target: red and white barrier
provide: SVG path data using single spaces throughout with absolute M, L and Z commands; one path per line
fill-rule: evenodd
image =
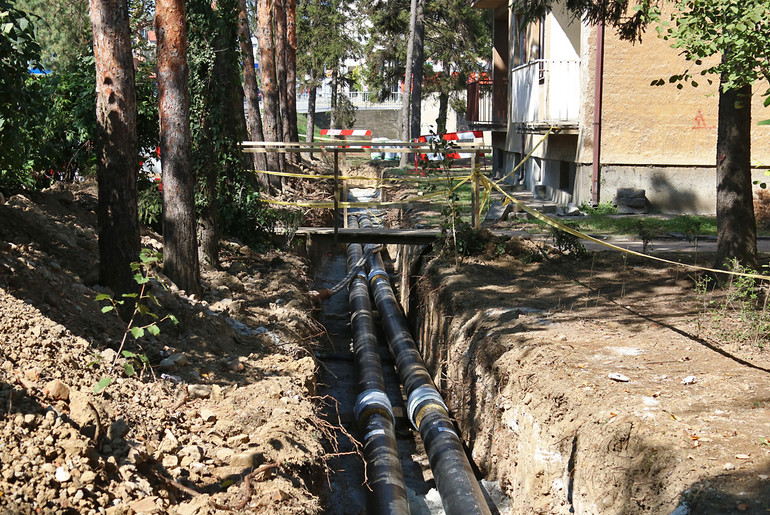
M 372 131 L 363 129 L 321 129 L 321 136 L 343 137 L 347 139 L 349 137 L 365 138 L 372 139 Z M 371 146 L 365 145 L 364 147 L 357 146 L 345 147 L 348 148 L 371 148 Z
M 321 129 L 321 135 L 326 136 L 342 136 L 349 137 L 347 136 L 366 137 L 371 138 L 372 134 L 371 130 L 357 129 Z
M 440 137 L 446 141 L 473 141 L 478 138 L 483 138 L 483 131 L 461 131 L 439 135 L 433 134 L 421 136 L 418 138 L 418 142 L 424 142 L 435 141 Z M 452 159 L 470 158 L 472 156 L 467 153 L 458 153 L 454 152 L 446 155 Z M 444 157 L 437 154 L 422 154 L 421 157 L 431 160 L 440 160 Z

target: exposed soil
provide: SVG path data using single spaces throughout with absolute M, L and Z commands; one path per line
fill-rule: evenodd
M 312 306 L 307 298 L 308 264 L 296 256 L 272 251 L 262 256 L 235 242 L 227 242 L 222 254 L 222 271 L 205 271 L 203 298 L 186 295 L 171 285 L 167 288 L 157 270 L 149 286 L 161 304 L 152 308 L 157 315 L 174 314 L 180 323 L 161 322 L 159 335 L 133 340 L 130 336 L 123 350 L 146 356 L 153 369 L 143 368 L 141 360 L 117 354 L 125 328 L 113 313 L 102 313 L 96 295 L 109 292 L 96 284 L 95 185 L 57 186 L 42 193 L 12 196 L 0 209 L 0 491 L 0 513 L 177 513 L 185 515 L 250 511 L 264 513 L 318 513 L 321 509 L 314 484 L 323 477 L 325 451 L 320 442 L 328 427 L 318 416 L 314 395 L 316 363 L 310 349 L 323 329 L 311 318 Z M 161 250 L 157 235 L 146 234 L 142 246 Z M 93 388 L 105 375 L 113 382 L 97 395 Z M 136 372 L 129 377 L 126 365 L 132 363 Z
M 518 249 L 497 259 L 466 258 L 458 270 L 453 259 L 433 258 L 417 278 L 418 300 L 411 313 L 420 329 L 420 346 L 482 472 L 500 481 L 513 500 L 513 513 L 633 514 L 638 513 L 763 513 L 770 512 L 770 397 L 770 355 L 760 347 L 762 340 L 739 341 L 739 313 L 713 310 L 724 294 L 715 291 L 706 298 L 696 294 L 692 272 L 606 252 L 578 259 L 553 255 L 545 261 L 529 263 L 533 243 L 520 239 Z
M 314 305 L 307 299 L 309 264 L 295 256 L 274 251 L 260 256 L 235 241 L 224 245 L 221 271 L 205 271 L 203 298 L 190 297 L 157 277 L 150 284 L 160 303 L 156 315 L 175 314 L 180 325 L 162 322 L 160 334 L 127 341 L 125 349 L 146 356 L 153 370 L 142 369 L 141 360 L 117 354 L 124 328 L 113 313 L 102 313 L 96 274 L 95 193 L 94 185 L 59 186 L 41 193 L 10 197 L 0 213 L 0 512 L 19 513 L 318 513 L 324 510 L 316 494 L 331 452 L 321 444 L 330 427 L 320 416 L 315 390 L 317 366 L 311 351 L 324 330 L 312 317 Z M 722 294 L 697 295 L 692 272 L 604 252 L 574 260 L 520 238 L 504 242 L 489 239 L 482 244 L 486 257 L 465 258 L 458 270 L 452 258 L 431 256 L 400 293 L 418 329 L 416 336 L 480 469 L 488 479 L 498 479 L 513 500 L 512 513 L 601 514 L 767 513 L 770 509 L 770 357 L 757 340 L 739 339 L 737 313 L 713 311 Z M 143 246 L 161 250 L 158 236 L 143 235 Z M 97 395 L 93 387 L 107 375 L 113 382 Z M 416 259 L 420 249 L 401 249 L 400 255 Z M 402 280 L 407 281 L 413 262 L 403 262 Z M 129 377 L 124 365 L 133 364 L 137 372 Z M 390 221 L 410 220 L 393 212 Z

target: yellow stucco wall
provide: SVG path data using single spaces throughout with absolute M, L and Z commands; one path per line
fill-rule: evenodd
M 602 164 L 714 166 L 717 133 L 718 93 L 716 80 L 711 86 L 701 75 L 696 75 L 698 87 L 686 85 L 681 90 L 668 82 L 668 78 L 687 69 L 689 64 L 679 54 L 679 50 L 670 48 L 670 43 L 659 38 L 654 33 L 645 35 L 642 43 L 634 45 L 620 40 L 612 30 L 607 30 L 605 38 L 605 55 L 602 131 Z M 754 94 L 754 124 L 752 131 L 752 159 L 770 166 L 770 127 L 756 125 L 756 120 L 770 118 L 770 109 L 763 108 L 760 94 Z M 650 86 L 651 82 L 661 78 L 667 81 L 664 86 Z M 758 84 L 755 89 L 757 93 L 766 88 L 766 84 Z

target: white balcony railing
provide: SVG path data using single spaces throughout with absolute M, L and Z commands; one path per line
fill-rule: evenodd
M 511 71 L 511 122 L 526 125 L 575 125 L 579 122 L 580 106 L 580 60 L 536 60 L 515 68 Z
M 359 109 L 399 109 L 401 106 L 401 92 L 391 93 L 384 101 L 379 101 L 376 94 L 371 92 L 351 91 L 344 93 L 355 107 Z M 316 112 L 330 111 L 331 107 L 331 95 L 327 92 L 319 92 L 316 98 Z M 297 112 L 302 113 L 307 113 L 309 95 L 306 93 L 297 93 Z

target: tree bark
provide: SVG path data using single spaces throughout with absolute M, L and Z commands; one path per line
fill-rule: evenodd
M 447 126 L 448 104 L 449 96 L 447 92 L 439 92 L 439 105 L 438 116 L 436 120 L 437 128 L 437 134 L 445 134 L 447 130 Z
M 273 33 L 273 18 L 270 0 L 257 0 L 258 10 L 258 36 L 260 55 L 260 65 L 263 99 L 263 128 L 265 140 L 273 142 L 280 141 L 279 118 L 279 95 L 276 81 L 275 56 L 275 49 Z M 267 157 L 268 169 L 274 171 L 280 170 L 278 154 L 268 152 Z M 271 175 L 269 180 L 272 191 L 280 191 L 281 187 L 280 177 Z
M 411 116 L 410 136 L 414 138 L 421 135 L 421 113 L 422 85 L 424 74 L 424 6 L 425 0 L 418 0 L 417 11 L 415 23 L 415 36 L 413 45 L 413 75 L 410 112 Z
M 254 53 L 249 26 L 246 0 L 240 0 L 239 25 L 239 37 L 243 63 L 243 83 L 246 106 L 249 139 L 253 141 L 264 141 L 264 137 L 262 125 L 262 118 L 259 106 L 259 90 L 256 78 Z M 256 170 L 265 170 L 267 166 L 266 154 L 253 153 L 253 165 Z M 258 174 L 259 184 L 266 189 L 270 186 L 267 174 Z
M 200 277 L 196 231 L 196 217 L 194 199 L 194 181 L 191 164 L 191 136 L 190 129 L 188 77 L 189 72 L 186 60 L 187 44 L 185 29 L 185 11 L 184 0 L 157 0 L 155 8 L 155 28 L 157 35 L 157 59 L 163 199 L 164 272 L 179 288 L 191 293 L 200 293 Z
M 750 148 L 751 124 L 751 86 L 747 85 L 724 92 L 720 86 L 716 168 L 717 188 L 717 222 L 718 236 L 716 260 L 716 266 L 725 266 L 730 259 L 735 259 L 744 266 L 756 269 L 757 265 L 756 224 L 753 205 L 753 192 L 751 178 Z
M 276 47 L 275 58 L 276 74 L 278 85 L 280 108 L 280 127 L 281 141 L 286 142 L 290 141 L 288 96 L 289 96 L 287 80 L 287 54 L 288 50 L 287 33 L 287 24 L 285 4 L 285 0 L 273 0 L 274 12 L 275 40 Z M 291 159 L 285 153 L 281 153 L 278 158 L 282 161 L 281 168 L 283 171 L 286 161 Z
M 410 20 L 405 67 L 404 82 L 404 90 L 402 96 L 402 106 L 400 115 L 401 131 L 401 139 L 404 141 L 410 141 L 410 119 L 409 112 L 412 88 L 413 58 L 414 43 L 416 31 L 417 0 L 411 0 L 410 5 Z M 400 166 L 402 168 L 406 167 L 412 154 L 401 153 Z
M 289 141 L 295 142 L 299 141 L 298 133 L 297 118 L 296 96 L 297 92 L 296 77 L 296 61 L 297 43 L 296 20 L 296 0 L 286 0 L 287 38 L 287 52 L 286 56 L 287 74 L 287 90 L 289 130 Z M 299 154 L 290 154 L 295 157 L 295 162 L 299 162 Z
M 131 50 L 128 7 L 126 1 L 110 0 L 90 0 L 90 15 L 92 26 L 96 79 L 96 112 L 97 128 L 96 139 L 98 194 L 97 214 L 99 229 L 99 268 L 100 282 L 118 294 L 135 291 L 137 287 L 130 265 L 139 258 L 140 244 L 137 198 L 138 154 L 136 130 L 136 101 L 133 59 Z
M 314 136 L 316 112 L 316 106 L 317 86 L 314 81 L 313 84 L 309 89 L 306 129 L 305 142 L 314 142 Z M 313 70 L 311 70 L 310 75 L 313 76 Z M 314 80 L 314 78 L 310 80 Z
M 338 81 L 338 65 L 339 64 L 335 63 L 331 75 L 331 92 L 330 115 L 330 128 L 337 128 L 338 123 L 337 119 Z
M 314 142 L 314 136 L 316 112 L 316 103 L 317 87 L 314 75 L 314 70 L 310 70 L 311 82 L 311 86 L 309 89 L 308 105 L 306 119 L 306 129 L 305 142 Z M 305 159 L 313 159 L 314 156 L 311 152 L 305 155 Z

